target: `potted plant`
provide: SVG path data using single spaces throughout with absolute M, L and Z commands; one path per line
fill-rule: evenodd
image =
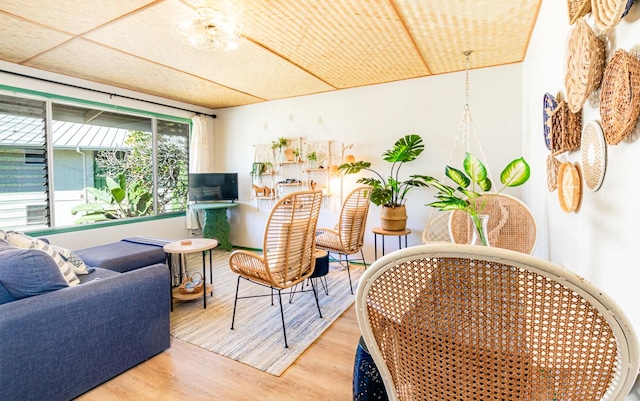
M 278 149 L 278 161 L 283 161 L 283 152 L 282 148 L 286 146 L 287 142 L 286 138 L 280 136 L 277 140 L 273 141 L 272 142 L 272 148 L 273 150 Z
M 407 217 L 405 203 L 408 192 L 415 187 L 426 187 L 427 185 L 422 179 L 412 177 L 408 180 L 400 181 L 399 172 L 403 164 L 415 160 L 424 150 L 422 139 L 418 134 L 411 134 L 397 140 L 392 149 L 383 152 L 383 160 L 392 164 L 390 174 L 386 179 L 381 174 L 370 168 L 371 162 L 359 161 L 342 164 L 337 168 L 347 174 L 354 174 L 366 169 L 375 174 L 378 178 L 361 178 L 356 182 L 365 184 L 372 187 L 369 197 L 372 203 L 382 207 L 381 214 L 382 229 L 392 231 L 400 231 L 405 229 Z
M 487 201 L 479 202 L 472 201 L 482 195 L 488 194 L 492 187 L 492 181 L 488 178 L 486 166 L 478 159 L 471 154 L 467 152 L 463 164 L 464 171 L 446 165 L 445 175 L 455 183 L 457 187 L 449 186 L 434 178 L 429 176 L 416 175 L 411 178 L 422 180 L 427 184 L 437 189 L 437 201 L 427 204 L 442 211 L 462 210 L 468 213 L 474 224 L 481 245 L 488 245 L 486 230 L 486 215 L 481 214 Z M 493 193 L 498 194 L 508 187 L 515 187 L 523 184 L 530 178 L 530 167 L 522 157 L 509 162 L 500 175 L 500 180 L 503 186 L 499 191 Z
M 315 151 L 313 151 L 307 155 L 307 158 L 309 162 L 309 168 L 311 169 L 315 169 L 317 166 L 317 155 Z

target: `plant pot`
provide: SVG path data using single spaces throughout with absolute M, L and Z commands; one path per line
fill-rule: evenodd
M 384 230 L 391 231 L 401 231 L 406 228 L 406 224 L 407 218 L 406 209 L 405 205 L 391 207 L 383 206 L 380 214 L 381 222 L 381 226 Z

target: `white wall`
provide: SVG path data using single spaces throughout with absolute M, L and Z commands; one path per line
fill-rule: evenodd
M 600 287 L 617 301 L 634 323 L 636 330 L 640 329 L 640 311 L 637 284 L 640 279 L 639 261 L 640 249 L 638 229 L 640 222 L 640 215 L 635 205 L 640 197 L 640 188 L 635 181 L 640 167 L 640 143 L 621 143 L 615 146 L 608 146 L 608 159 L 606 173 L 602 187 L 595 193 L 584 186 L 582 201 L 578 212 L 568 214 L 561 211 L 557 197 L 557 191 L 549 194 L 546 183 L 546 159 L 548 152 L 544 144 L 542 120 L 542 102 L 545 91 L 554 94 L 560 90 L 564 91 L 564 64 L 566 39 L 570 31 L 566 2 L 545 0 L 542 5 L 524 65 L 523 75 L 524 95 L 523 106 L 524 134 L 523 138 L 524 154 L 531 163 L 533 180 L 524 191 L 525 200 L 533 209 L 542 232 L 548 232 L 548 241 L 539 243 L 537 253 L 576 272 Z M 640 22 L 636 21 L 640 6 L 635 4 L 629 17 L 622 21 L 612 36 L 608 57 L 618 48 L 630 50 L 637 45 L 637 39 L 640 32 Z M 588 102 L 583 109 L 584 120 L 599 120 L 599 108 Z M 580 163 L 580 150 L 563 155 L 562 160 Z M 593 28 L 593 19 L 589 16 L 587 20 Z
M 400 175 L 405 178 L 412 174 L 424 174 L 442 178 L 463 113 L 464 99 L 464 72 L 307 96 L 219 110 L 215 121 L 216 167 L 219 171 L 239 172 L 241 207 L 231 210 L 231 241 L 237 245 L 258 248 L 262 247 L 263 232 L 268 212 L 250 201 L 251 178 L 249 174 L 253 160 L 253 143 L 267 143 L 279 136 L 291 137 L 300 136 L 310 139 L 328 139 L 334 141 L 333 152 L 339 156 L 342 144 L 353 144 L 352 153 L 359 159 L 372 162 L 375 170 L 387 176 L 391 164 L 382 161 L 382 153 L 393 146 L 394 142 L 406 134 L 417 133 L 423 138 L 426 149 L 418 159 L 404 166 Z M 521 156 L 522 65 L 511 65 L 470 71 L 470 107 L 487 161 L 493 172 L 494 182 L 498 182 L 501 169 L 511 160 Z M 432 189 L 414 189 L 410 194 L 407 204 L 409 218 L 408 227 L 413 231 L 409 239 L 409 245 L 421 244 L 421 234 L 432 210 L 424 205 L 431 201 Z M 365 239 L 367 260 L 373 261 L 373 235 L 369 229 L 379 225 L 379 208 L 372 204 Z M 340 202 L 337 194 L 323 210 L 319 225 L 332 227 L 336 222 Z M 463 156 L 462 146 L 458 146 L 451 162 L 460 168 Z M 356 176 L 346 176 L 345 193 L 354 187 Z M 397 241 L 387 240 L 387 252 L 397 248 Z M 520 190 L 514 189 L 508 192 L 518 196 Z M 478 151 L 472 147 L 473 154 L 479 155 Z

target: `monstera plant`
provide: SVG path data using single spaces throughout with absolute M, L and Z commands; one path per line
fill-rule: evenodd
M 416 159 L 424 151 L 424 145 L 421 137 L 416 134 L 409 134 L 397 140 L 392 148 L 383 153 L 383 160 L 391 164 L 390 174 L 386 177 L 371 168 L 371 162 L 359 161 L 340 165 L 338 169 L 348 174 L 354 174 L 364 170 L 374 173 L 375 177 L 362 177 L 356 182 L 365 184 L 372 187 L 369 198 L 372 203 L 383 207 L 381 212 L 382 228 L 392 231 L 405 230 L 407 218 L 405 204 L 407 194 L 414 187 L 427 187 L 426 183 L 419 177 L 402 180 L 399 175 L 400 170 L 403 165 Z

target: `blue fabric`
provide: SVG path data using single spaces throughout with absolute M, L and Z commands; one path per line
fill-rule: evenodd
M 120 273 L 110 270 L 102 268 L 94 268 L 93 267 L 89 268 L 92 271 L 86 275 L 78 275 L 81 284 L 96 280 L 102 279 L 118 275 L 122 273 Z
M 137 269 L 141 267 L 166 261 L 166 255 L 162 247 L 128 242 L 126 240 L 97 246 L 74 251 L 84 261 L 87 266 L 100 267 L 119 272 L 125 272 Z
M 128 237 L 130 238 L 125 238 L 120 241 L 122 241 L 139 244 L 147 245 L 151 245 L 161 247 L 173 241 L 171 241 L 162 239 L 147 237 Z
M 3 287 L 11 296 L 15 300 L 42 294 L 52 291 L 58 290 L 69 286 L 62 274 L 57 264 L 53 258 L 45 252 L 37 249 L 25 249 L 12 247 L 6 241 L 0 240 L 0 283 Z M 5 293 L 4 296 L 0 295 L 0 299 L 8 300 Z
M 30 400 L 66 401 L 78 396 L 168 348 L 170 344 L 169 324 L 170 306 L 170 284 L 168 267 L 163 264 L 157 264 L 122 274 L 118 274 L 44 294 L 19 300 L 0 306 L 0 397 L 3 401 Z
M 368 401 L 372 400 L 389 401 L 384 384 L 375 363 L 372 358 L 367 349 L 364 341 L 361 336 L 358 346 L 354 363 L 353 382 L 353 401 Z

